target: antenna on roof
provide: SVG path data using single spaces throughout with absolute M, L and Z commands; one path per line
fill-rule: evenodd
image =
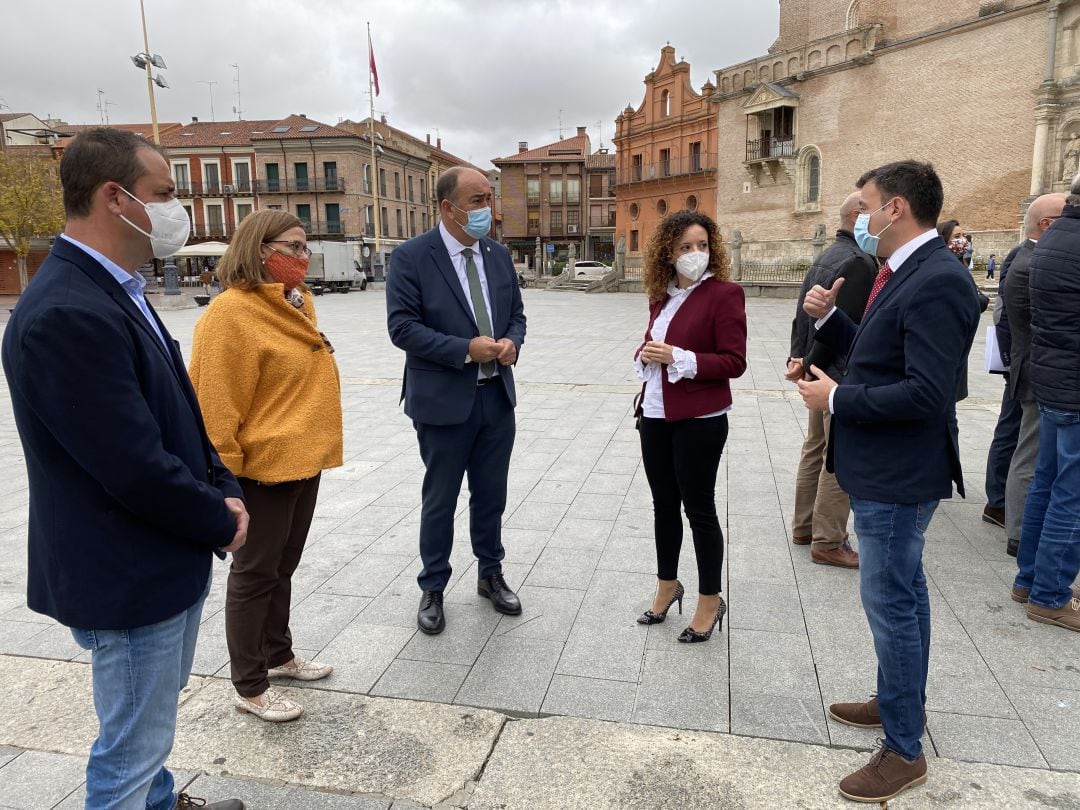
M 596 123 L 598 129 L 599 137 L 599 144 L 598 149 L 602 150 L 604 148 L 602 130 L 602 120 L 598 120 Z
M 234 68 L 235 72 L 234 82 L 236 90 L 236 104 L 232 109 L 238 120 L 240 120 L 243 112 L 241 104 L 240 83 L 240 65 L 235 63 L 231 65 Z

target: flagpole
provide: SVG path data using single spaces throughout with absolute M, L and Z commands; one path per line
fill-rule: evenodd
M 372 175 L 372 189 L 374 201 L 375 247 L 376 254 L 379 254 L 381 247 L 381 223 L 378 168 L 377 167 L 377 157 L 374 114 L 374 94 L 372 68 L 373 53 L 370 29 L 370 21 L 367 25 L 369 50 L 369 97 L 370 104 L 369 115 L 369 136 L 371 151 Z

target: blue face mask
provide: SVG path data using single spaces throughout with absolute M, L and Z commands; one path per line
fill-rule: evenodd
M 466 234 L 475 239 L 479 239 L 488 235 L 490 231 L 492 220 L 492 216 L 491 209 L 487 206 L 477 209 L 466 211 L 451 203 L 454 208 L 467 214 L 468 220 L 462 227 Z
M 873 212 L 860 214 L 857 218 L 854 228 L 854 237 L 860 249 L 872 256 L 876 256 L 880 237 L 893 223 L 891 222 L 876 235 L 869 234 L 869 225 L 871 217 L 892 202 L 892 198 Z

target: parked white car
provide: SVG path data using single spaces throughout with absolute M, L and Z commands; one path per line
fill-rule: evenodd
M 582 260 L 574 263 L 573 270 L 573 276 L 576 278 L 595 277 L 599 278 L 609 272 L 611 267 L 601 262 L 593 260 Z

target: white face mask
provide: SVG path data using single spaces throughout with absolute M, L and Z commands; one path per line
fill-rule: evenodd
M 133 228 L 149 238 L 155 258 L 164 259 L 174 254 L 187 243 L 191 230 L 191 223 L 186 211 L 177 198 L 163 203 L 144 203 L 121 186 L 122 191 L 145 208 L 151 224 L 151 229 L 149 233 L 121 215 L 122 219 Z
M 708 267 L 710 255 L 708 251 L 695 251 L 680 256 L 676 261 L 676 268 L 679 274 L 680 274 L 692 282 L 696 282 L 701 279 Z

